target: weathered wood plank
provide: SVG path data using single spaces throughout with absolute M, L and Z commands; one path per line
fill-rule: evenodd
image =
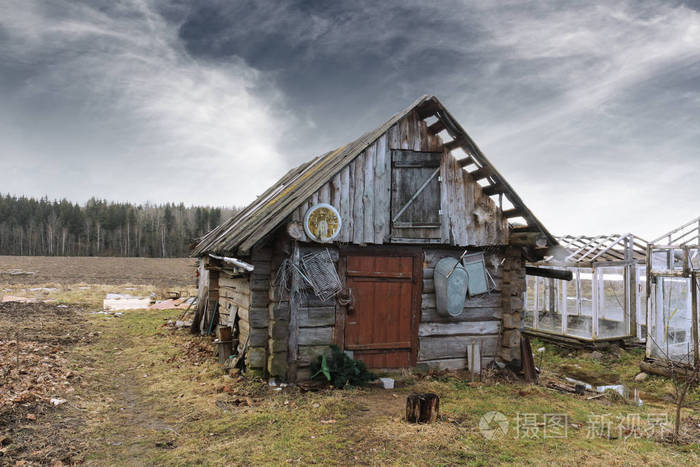
M 500 321 L 464 321 L 460 322 L 439 323 L 435 322 L 419 324 L 419 337 L 443 335 L 445 336 L 464 335 L 484 335 L 495 334 L 500 331 Z
M 298 302 L 299 296 L 297 292 L 290 294 L 289 306 L 290 314 L 288 329 L 288 366 L 287 373 L 290 380 L 295 382 L 296 378 L 296 373 L 298 353 L 299 332 L 298 321 L 298 310 L 299 306 Z M 300 264 L 300 253 L 298 244 L 295 240 L 290 258 L 294 265 Z M 300 279 L 297 274 L 293 274 L 291 281 L 291 290 L 298 290 L 300 285 L 299 283 Z
M 421 151 L 423 142 L 423 134 L 421 130 L 422 128 L 421 124 L 426 124 L 421 120 L 420 120 L 415 112 L 412 112 L 409 116 L 411 120 L 411 125 L 412 129 L 411 134 L 413 145 L 412 147 L 414 151 Z
M 374 182 L 374 190 L 375 194 L 374 203 L 374 219 L 375 223 L 374 236 L 374 243 L 381 244 L 388 242 L 390 234 L 390 213 L 391 191 L 391 156 L 388 149 L 387 136 L 385 133 L 377 142 Z
M 450 208 L 451 208 L 449 196 L 449 191 L 446 184 L 449 175 L 448 172 L 448 165 L 445 161 L 450 157 L 448 152 L 443 152 L 441 157 L 440 172 L 441 181 L 440 200 L 440 208 L 441 212 L 440 219 L 440 239 L 443 244 L 451 244 L 450 231 Z
M 409 133 L 409 122 L 407 118 L 404 118 L 398 122 L 399 126 L 400 136 L 400 145 L 401 149 L 407 150 L 413 147 L 409 145 L 410 138 Z
M 340 207 L 339 211 L 341 216 L 342 222 L 341 232 L 340 232 L 339 237 L 342 242 L 349 242 L 351 239 L 352 227 L 352 223 L 350 187 L 350 166 L 346 166 L 340 173 L 340 186 L 341 190 L 340 203 Z
M 325 307 L 299 307 L 299 317 L 298 322 L 300 328 L 309 327 L 317 327 L 334 325 L 336 317 L 335 316 L 335 306 L 327 306 Z
M 387 132 L 388 136 L 388 143 L 390 149 L 401 149 L 400 134 L 400 130 L 398 122 L 392 126 Z
M 250 310 L 239 307 L 238 312 L 239 318 L 248 322 L 252 328 L 267 328 L 268 324 L 268 319 L 269 315 L 268 308 L 251 308 Z
M 471 213 L 466 211 L 466 203 L 464 187 L 464 179 L 462 175 L 462 170 L 457 163 L 456 159 L 452 155 L 449 159 L 452 173 L 452 179 L 454 184 L 452 188 L 454 194 L 453 203 L 454 201 L 453 212 L 453 235 L 456 245 L 465 246 L 468 244 L 467 233 L 467 219 L 471 218 Z
M 482 356 L 487 355 L 496 355 L 500 347 L 500 335 L 487 336 L 489 337 L 459 336 L 433 336 L 420 338 L 420 348 L 418 356 L 418 361 L 455 358 L 466 358 L 468 348 L 473 340 L 477 340 L 481 342 L 481 350 Z
M 318 194 L 319 194 L 318 199 L 319 203 L 323 203 L 330 204 L 331 202 L 331 191 L 330 182 L 326 183 L 319 189 Z
M 327 327 L 319 327 L 299 328 L 298 333 L 298 346 L 312 345 L 314 346 L 329 345 L 332 343 L 333 335 L 333 329 L 332 325 Z
M 436 308 L 425 308 L 421 310 L 421 322 L 441 322 L 448 323 L 466 321 L 485 321 L 492 320 L 499 321 L 502 316 L 502 309 L 499 305 L 498 307 L 487 307 L 465 308 L 459 316 L 455 317 L 438 315 Z
M 248 291 L 250 285 L 248 277 L 242 278 L 230 278 L 219 275 L 219 287 L 222 288 L 226 287 L 243 292 L 244 291 Z
M 268 332 L 267 328 L 249 328 L 246 326 L 241 326 L 240 333 L 240 337 L 239 341 L 243 344 L 250 333 L 249 347 L 262 347 L 266 346 L 268 336 Z
M 299 346 L 299 366 L 309 366 L 313 360 L 315 360 L 318 356 L 323 354 L 330 355 L 330 347 L 327 345 L 323 345 L 319 346 Z
M 232 289 L 220 289 L 220 300 L 224 299 L 229 301 L 235 305 L 244 308 L 249 308 L 251 305 L 250 295 L 246 295 L 239 293 Z
M 451 358 L 453 359 L 427 360 L 421 361 L 420 363 L 428 365 L 430 368 L 440 370 L 461 370 L 468 369 L 468 358 Z M 489 363 L 494 360 L 494 356 L 485 356 L 481 355 L 481 368 L 486 368 Z
M 462 177 L 465 203 L 464 210 L 467 222 L 465 231 L 466 241 L 467 244 L 477 245 L 482 244 L 482 242 L 477 233 L 473 215 L 475 206 L 475 193 L 474 188 L 476 184 L 471 181 L 466 171 L 461 170 Z
M 330 183 L 330 204 L 333 205 L 340 213 L 341 205 L 340 197 L 341 195 L 341 177 L 340 173 L 336 173 L 338 174 L 334 175 Z
M 472 297 L 468 297 L 465 301 L 464 309 L 487 307 L 499 307 L 501 304 L 502 298 L 500 293 L 490 293 L 488 294 L 479 295 Z M 425 309 L 430 308 L 436 308 L 436 298 L 434 293 L 423 293 L 421 297 L 421 307 Z
M 367 148 L 365 152 L 364 169 L 363 177 L 364 177 L 363 199 L 364 219 L 363 218 L 364 229 L 363 238 L 365 243 L 374 243 L 375 239 L 374 233 L 375 229 L 374 220 L 374 173 L 376 161 L 376 143 Z
M 354 160 L 355 164 L 354 170 L 355 174 L 354 180 L 355 186 L 353 196 L 354 200 L 353 213 L 353 243 L 359 244 L 364 242 L 364 220 L 363 201 L 364 179 L 364 153 Z

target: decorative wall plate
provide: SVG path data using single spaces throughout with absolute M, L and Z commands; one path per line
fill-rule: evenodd
M 326 203 L 320 203 L 311 207 L 305 214 L 303 226 L 308 237 L 313 241 L 323 243 L 327 243 L 333 241 L 339 233 L 342 225 L 342 221 L 338 211 L 334 206 Z

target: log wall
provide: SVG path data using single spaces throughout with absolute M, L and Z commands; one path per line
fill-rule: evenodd
M 472 341 L 478 343 L 481 348 L 481 363 L 483 367 L 497 357 L 500 350 L 502 326 L 502 298 L 503 272 L 500 264 L 504 257 L 505 247 L 488 249 L 485 253 L 485 257 L 487 269 L 496 283 L 496 288 L 492 292 L 467 299 L 462 314 L 456 317 L 442 316 L 437 313 L 434 283 L 434 269 L 438 261 L 445 257 L 459 257 L 463 249 L 425 249 L 424 254 L 423 287 L 421 299 L 421 318 L 419 328 L 419 342 L 418 363 L 426 364 L 432 368 L 447 369 L 467 369 L 467 350 L 471 348 Z
M 289 292 L 283 287 L 277 287 L 274 283 L 270 293 L 271 300 L 269 306 L 270 320 L 268 371 L 271 376 L 283 379 L 298 380 L 308 379 L 310 362 L 319 355 L 329 350 L 329 346 L 333 341 L 337 302 L 334 298 L 323 302 L 308 288 L 302 288 L 301 292 L 294 297 L 290 297 Z M 330 246 L 301 245 L 298 246 L 298 257 L 322 248 L 328 248 L 336 267 L 339 256 L 337 248 Z M 294 255 L 294 245 L 279 250 L 283 253 L 272 262 L 277 268 L 283 259 L 284 250 L 290 251 L 290 257 Z

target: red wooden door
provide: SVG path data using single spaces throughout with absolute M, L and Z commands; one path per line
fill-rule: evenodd
M 352 291 L 353 302 L 347 313 L 345 332 L 345 349 L 354 351 L 354 357 L 364 362 L 370 368 L 401 368 L 411 366 L 414 362 L 414 354 L 415 312 L 413 304 L 414 300 L 414 257 L 356 256 L 347 256 L 346 284 Z

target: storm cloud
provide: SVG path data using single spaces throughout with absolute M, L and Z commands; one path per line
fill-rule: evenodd
M 123 0 L 101 2 L 3 2 L 0 11 L 0 151 L 4 168 L 1 192 L 86 200 L 92 195 L 120 200 L 237 205 L 247 203 L 290 167 L 357 137 L 425 93 L 441 99 L 543 223 L 555 233 L 600 233 L 632 231 L 650 238 L 700 213 L 700 19 L 697 4 L 682 2 L 540 2 L 398 1 L 378 2 L 152 1 Z

